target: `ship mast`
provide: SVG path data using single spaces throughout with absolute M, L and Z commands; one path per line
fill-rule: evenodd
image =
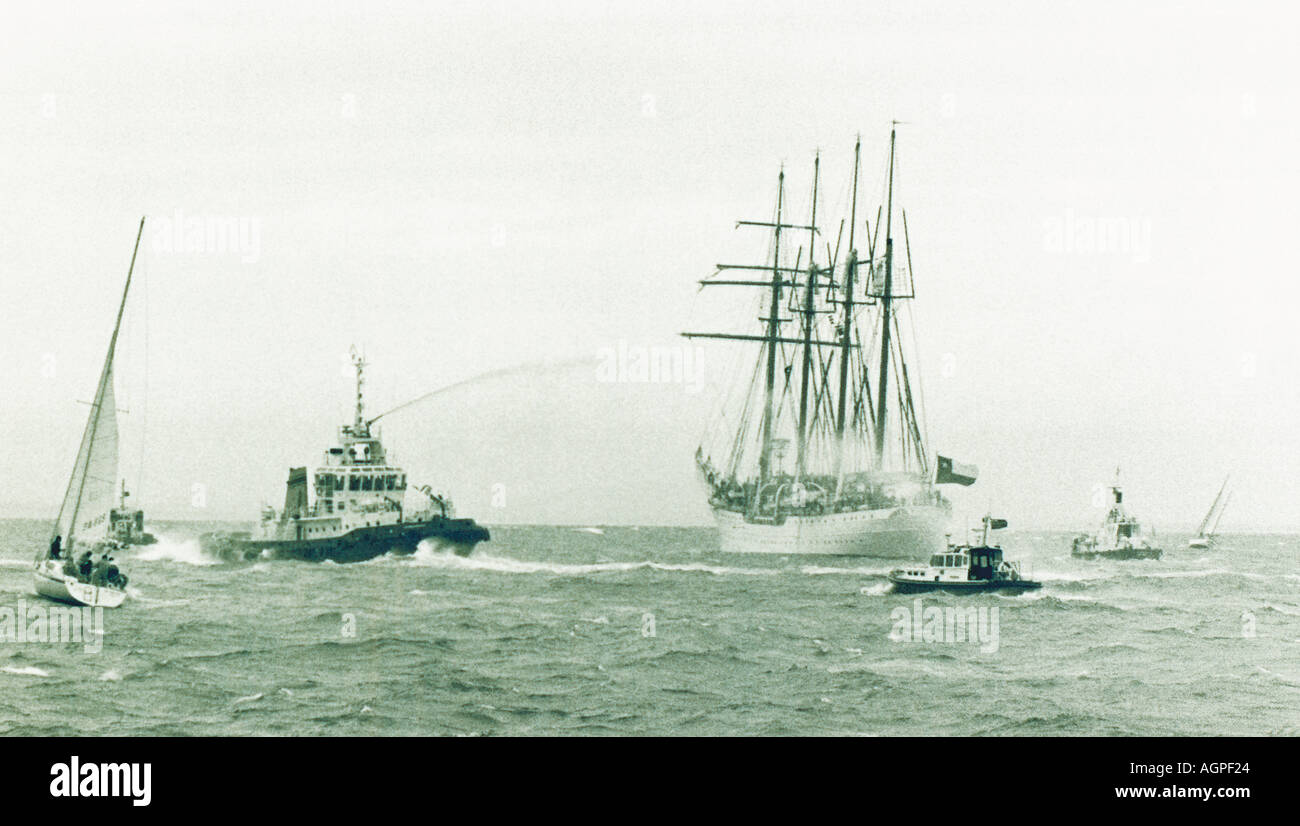
M 876 468 L 882 470 L 885 432 L 889 357 L 891 348 L 891 310 L 893 241 L 891 232 L 892 220 L 892 199 L 896 128 L 891 125 L 891 135 L 886 220 L 885 277 L 883 292 L 881 298 L 882 305 L 881 316 L 882 320 L 881 349 L 874 441 Z
M 800 406 L 797 439 L 797 466 L 796 479 L 802 479 L 806 472 L 807 458 L 807 418 L 809 383 L 812 361 L 812 337 L 815 314 L 814 302 L 816 287 L 817 270 L 815 265 L 816 225 L 816 216 L 819 174 L 819 151 L 814 159 L 814 175 L 811 214 L 809 229 L 810 235 L 808 281 L 805 292 L 803 314 L 804 336 L 801 372 Z
M 767 321 L 767 357 L 761 451 L 759 466 L 760 485 L 768 480 L 770 473 L 771 434 L 775 413 L 773 409 L 777 352 L 779 316 L 781 296 L 780 241 L 782 224 L 784 173 L 783 167 L 779 174 L 777 211 L 774 232 L 774 249 L 769 317 Z
M 842 492 L 844 478 L 843 467 L 845 446 L 846 406 L 854 304 L 853 295 L 857 263 L 857 253 L 855 245 L 856 207 L 860 160 L 860 135 L 855 144 L 855 151 L 850 222 L 850 233 L 845 285 L 842 303 L 842 314 L 838 395 L 836 430 L 835 474 L 837 478 L 836 495 L 837 500 Z

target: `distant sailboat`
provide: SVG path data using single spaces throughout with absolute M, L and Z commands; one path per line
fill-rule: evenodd
M 144 224 L 142 217 L 121 302 L 83 437 L 48 547 L 37 555 L 33 584 L 38 594 L 58 601 L 94 607 L 117 607 L 126 599 L 126 579 L 112 562 L 111 553 L 123 547 L 111 534 L 112 518 L 117 490 L 118 454 L 117 408 L 114 387 L 114 366 L 117 343 Z M 84 554 L 90 554 L 84 570 L 78 565 Z
M 1214 545 L 1218 524 L 1231 497 L 1231 492 L 1227 490 L 1228 478 L 1225 479 L 1211 507 L 1198 527 L 1196 534 L 1189 542 L 1188 547 L 1192 549 L 1208 549 Z

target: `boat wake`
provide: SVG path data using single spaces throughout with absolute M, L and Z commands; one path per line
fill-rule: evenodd
M 205 554 L 198 539 L 187 539 L 179 540 L 159 535 L 157 542 L 133 553 L 130 558 L 131 561 L 153 562 L 171 562 L 199 566 L 209 566 L 222 564 L 221 560 Z
M 583 576 L 592 574 L 629 572 L 643 569 L 676 572 L 693 572 L 723 575 L 767 576 L 783 573 L 779 570 L 738 568 L 700 563 L 661 563 L 652 561 L 606 562 L 583 564 L 528 561 L 482 554 L 466 557 L 459 556 L 449 551 L 440 551 L 422 542 L 414 555 L 398 559 L 401 564 L 420 567 L 481 571 L 512 574 L 547 574 L 563 576 Z

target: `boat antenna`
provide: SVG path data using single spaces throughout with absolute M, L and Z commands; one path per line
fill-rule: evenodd
M 349 353 L 356 372 L 356 403 L 354 429 L 358 436 L 367 430 L 368 424 L 364 417 L 363 386 L 364 382 L 363 371 L 367 363 L 354 346 Z

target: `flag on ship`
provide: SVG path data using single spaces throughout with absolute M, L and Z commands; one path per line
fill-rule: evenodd
M 937 455 L 935 484 L 957 484 L 968 486 L 975 483 L 978 473 L 978 468 L 974 465 L 961 464 L 948 457 Z

